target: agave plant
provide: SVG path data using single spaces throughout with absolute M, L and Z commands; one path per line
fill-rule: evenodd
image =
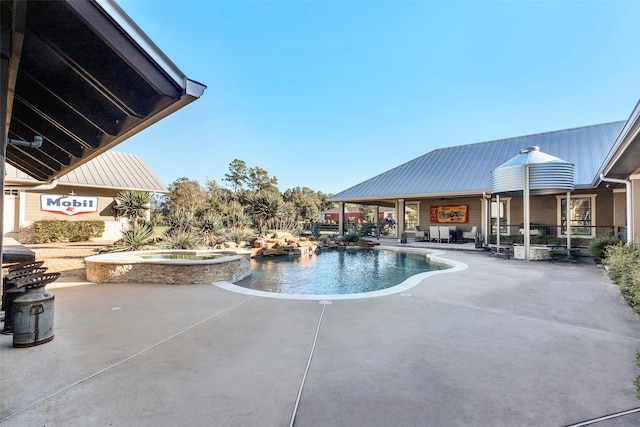
M 153 233 L 153 227 L 148 223 L 140 221 L 135 223 L 128 229 L 122 231 L 123 240 L 125 245 L 118 249 L 125 251 L 135 251 L 147 245 L 149 240 Z
M 166 249 L 197 249 L 197 235 L 192 231 L 178 231 L 172 233 L 166 234 L 162 243 L 162 247 Z

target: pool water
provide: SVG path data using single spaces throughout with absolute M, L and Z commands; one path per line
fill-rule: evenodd
M 251 260 L 251 274 L 234 284 L 245 288 L 276 293 L 326 295 L 362 293 L 385 289 L 400 284 L 411 276 L 424 272 L 443 269 L 449 267 L 440 263 L 430 263 L 425 254 L 369 249 L 355 249 L 353 250 L 335 250 L 323 251 L 308 257 L 275 257 L 255 258 Z

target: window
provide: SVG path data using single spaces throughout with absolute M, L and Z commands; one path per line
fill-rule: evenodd
M 497 231 L 497 225 L 498 213 L 500 217 L 500 235 L 506 235 L 510 234 L 508 227 L 510 215 L 510 198 L 506 199 L 501 199 L 499 208 L 496 201 L 491 201 L 491 233 L 496 235 Z
M 418 223 L 419 203 L 405 203 L 405 231 L 415 231 L 415 228 Z
M 569 222 L 572 235 L 590 237 L 595 237 L 595 195 L 570 196 L 569 217 Z M 567 235 L 567 198 L 558 196 L 558 220 L 561 230 L 562 235 Z

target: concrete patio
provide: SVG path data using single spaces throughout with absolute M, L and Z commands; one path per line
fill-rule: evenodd
M 330 305 L 312 301 L 272 299 L 232 293 L 211 285 L 89 284 L 76 277 L 64 277 L 46 288 L 55 294 L 55 339 L 50 343 L 26 349 L 13 349 L 11 336 L 0 336 L 1 368 L 0 426 L 288 426 L 424 426 L 567 426 L 640 407 L 633 382 L 640 372 L 634 361 L 640 349 L 640 320 L 628 309 L 617 289 L 593 263 L 541 263 L 505 260 L 482 253 L 448 250 L 443 256 L 469 265 L 464 271 L 434 275 L 409 291 L 384 297 L 333 301 Z M 640 411 L 598 422 L 597 426 L 640 426 Z

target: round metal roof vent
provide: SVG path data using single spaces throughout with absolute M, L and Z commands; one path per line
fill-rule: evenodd
M 495 169 L 491 173 L 492 193 L 510 193 L 524 191 L 525 168 L 529 168 L 529 189 L 532 194 L 551 194 L 559 192 L 570 191 L 574 190 L 574 165 L 558 158 L 540 151 L 539 146 L 521 148 L 519 154 Z

